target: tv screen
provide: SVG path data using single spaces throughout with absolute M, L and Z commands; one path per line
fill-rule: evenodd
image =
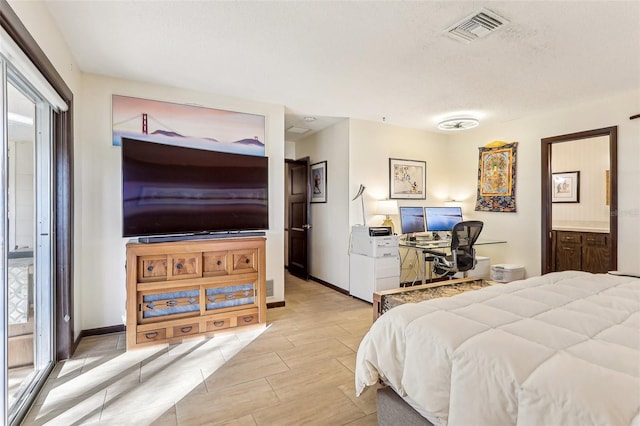
M 400 207 L 399 210 L 400 213 L 401 229 L 402 234 L 410 234 L 422 232 L 425 232 L 425 226 L 423 212 L 423 207 Z
M 461 209 L 460 207 L 424 207 L 427 231 L 431 232 L 448 231 L 452 231 L 454 224 L 463 221 Z
M 122 137 L 123 237 L 207 233 L 231 231 L 268 230 L 268 158 L 192 148 L 138 140 Z

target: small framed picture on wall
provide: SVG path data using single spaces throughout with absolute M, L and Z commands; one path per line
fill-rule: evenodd
M 570 172 L 552 173 L 552 203 L 580 203 L 579 185 L 580 171 L 572 171 Z
M 327 161 L 323 161 L 311 165 L 310 181 L 311 191 L 311 203 L 327 203 Z
M 389 199 L 426 199 L 426 161 L 408 160 L 389 158 Z

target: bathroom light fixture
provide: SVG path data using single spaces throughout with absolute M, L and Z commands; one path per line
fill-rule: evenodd
M 479 126 L 479 120 L 471 117 L 458 117 L 456 118 L 452 118 L 441 121 L 438 125 L 438 128 L 442 130 L 454 131 L 461 130 L 465 130 L 473 128 Z

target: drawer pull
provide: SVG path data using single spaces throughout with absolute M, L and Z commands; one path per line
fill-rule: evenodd
M 187 333 L 191 331 L 193 327 L 191 326 L 187 326 L 185 327 L 181 327 L 180 329 L 182 333 Z
M 226 297 L 227 300 L 231 300 L 235 298 L 235 295 L 233 294 L 227 294 Z
M 573 248 L 569 247 L 563 247 L 563 250 L 571 251 L 575 250 Z
M 177 269 L 180 270 L 184 267 L 183 266 L 181 263 L 178 263 L 176 266 Z
M 243 321 L 247 323 L 253 321 L 253 316 L 251 315 L 252 316 L 247 316 L 243 317 Z
M 216 263 L 216 265 L 220 266 L 222 264 L 221 260 L 218 260 Z
M 169 307 L 173 307 L 177 305 L 179 303 L 175 300 L 168 300 L 166 303 L 167 306 Z
M 247 258 L 245 261 L 246 264 L 249 264 L 250 263 L 250 259 Z
M 214 321 L 214 326 L 216 327 L 220 327 L 224 325 L 224 321 L 222 320 L 218 321 Z
M 152 272 L 154 268 L 151 264 L 150 266 L 147 267 L 147 270 L 150 272 Z
M 151 333 L 146 333 L 144 334 L 145 338 L 150 340 L 158 337 L 158 332 L 149 332 Z

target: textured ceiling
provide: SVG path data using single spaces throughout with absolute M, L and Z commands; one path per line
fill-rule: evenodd
M 302 116 L 347 117 L 378 121 L 434 131 L 438 120 L 463 113 L 474 114 L 482 123 L 504 122 L 582 101 L 588 101 L 640 88 L 640 1 L 514 1 L 490 2 L 448 1 L 247 1 L 71 1 L 47 0 L 48 9 L 59 27 L 82 71 L 284 105 L 287 109 L 287 126 L 299 121 Z M 486 37 L 467 44 L 448 38 L 443 30 L 484 7 L 507 19 L 509 23 Z

